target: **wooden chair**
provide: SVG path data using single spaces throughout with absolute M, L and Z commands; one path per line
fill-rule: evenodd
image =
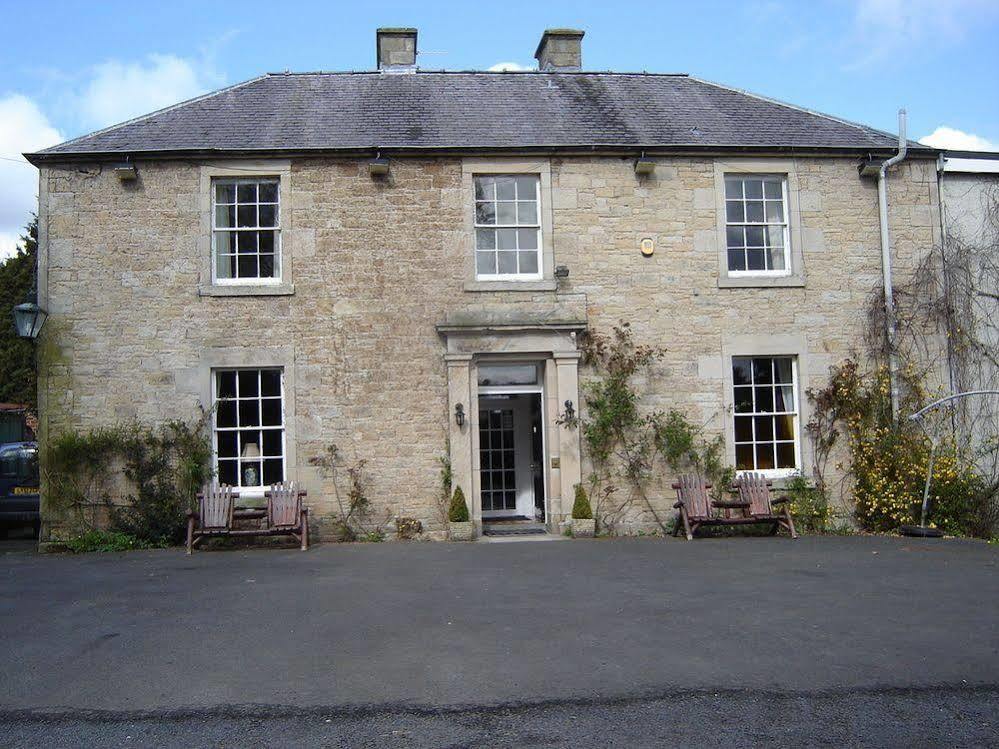
M 789 507 L 790 497 L 782 496 L 771 500 L 771 492 L 772 482 L 760 473 L 744 473 L 733 486 L 733 490 L 739 493 L 740 502 L 745 508 L 745 517 L 747 521 L 760 523 L 769 522 L 773 523 L 773 532 L 776 533 L 780 527 L 785 527 L 789 532 L 792 539 L 796 539 L 797 535 Z M 778 512 L 774 507 L 778 505 L 783 505 Z
M 680 522 L 676 523 L 673 534 L 678 536 L 682 526 L 688 541 L 693 539 L 693 535 L 701 525 L 714 524 L 718 519 L 708 492 L 711 486 L 698 476 L 692 475 L 681 475 L 678 482 L 672 484 L 672 488 L 677 491 L 677 501 L 673 507 L 680 510 Z
M 270 485 L 270 489 L 264 493 L 267 501 L 267 528 L 271 534 L 286 533 L 293 535 L 300 542 L 302 551 L 308 550 L 308 508 L 303 506 L 303 499 L 308 493 L 304 490 L 299 490 L 293 482 Z
M 188 511 L 187 516 L 187 532 L 186 553 L 191 554 L 196 543 L 206 536 L 217 535 L 229 535 L 232 531 L 235 500 L 240 496 L 229 485 L 205 484 L 203 491 L 198 494 L 198 511 Z

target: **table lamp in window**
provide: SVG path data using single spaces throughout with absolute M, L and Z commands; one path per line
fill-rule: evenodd
M 257 462 L 253 462 L 248 464 L 244 463 L 243 467 L 242 486 L 258 486 L 260 482 L 259 467 Z M 258 444 L 250 442 L 244 445 L 241 457 L 244 461 L 249 460 L 257 461 L 261 456 Z

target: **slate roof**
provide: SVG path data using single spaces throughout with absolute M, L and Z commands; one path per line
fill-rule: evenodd
M 718 148 L 885 151 L 898 145 L 891 134 L 681 74 L 426 72 L 409 74 L 361 73 L 271 73 L 30 155 L 34 163 L 83 156 L 191 153 L 306 152 L 369 149 L 462 149 L 477 150 L 533 148 Z M 916 150 L 933 151 L 912 143 Z

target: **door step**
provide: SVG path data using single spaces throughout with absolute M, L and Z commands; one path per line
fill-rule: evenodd
M 543 535 L 548 533 L 547 529 L 545 525 L 541 523 L 531 522 L 516 522 L 512 523 L 483 523 L 483 535 L 488 536 L 510 536 L 533 535 Z

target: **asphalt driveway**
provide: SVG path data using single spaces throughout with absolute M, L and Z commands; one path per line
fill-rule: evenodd
M 767 537 L 680 541 L 631 540 L 485 544 L 371 544 L 319 546 L 308 552 L 270 549 L 196 553 L 162 551 L 80 556 L 1 555 L 0 627 L 7 655 L 0 676 L 0 743 L 13 744 L 48 725 L 54 740 L 124 741 L 109 725 L 156 745 L 168 738 L 198 746 L 185 729 L 204 731 L 217 722 L 256 727 L 259 746 L 286 720 L 318 730 L 317 744 L 332 740 L 331 728 L 350 724 L 358 745 L 397 730 L 414 745 L 479 745 L 466 734 L 441 736 L 417 727 L 434 715 L 468 716 L 507 716 L 511 727 L 539 722 L 535 739 L 560 720 L 566 723 L 554 736 L 567 737 L 591 721 L 597 734 L 616 719 L 633 728 L 644 710 L 662 716 L 683 705 L 682 715 L 648 723 L 656 741 L 694 736 L 700 717 L 731 716 L 734 707 L 772 727 L 775 713 L 759 706 L 806 702 L 819 729 L 824 704 L 831 724 L 849 704 L 864 705 L 871 726 L 863 728 L 864 713 L 847 716 L 845 740 L 875 737 L 893 711 L 916 741 L 929 705 L 942 711 L 932 722 L 942 742 L 975 744 L 999 731 L 999 552 L 979 542 L 836 537 L 788 539 Z M 711 736 L 744 744 L 754 736 L 743 722 L 725 719 Z M 499 747 L 535 745 L 522 734 Z M 172 724 L 166 734 L 155 734 L 164 719 Z

